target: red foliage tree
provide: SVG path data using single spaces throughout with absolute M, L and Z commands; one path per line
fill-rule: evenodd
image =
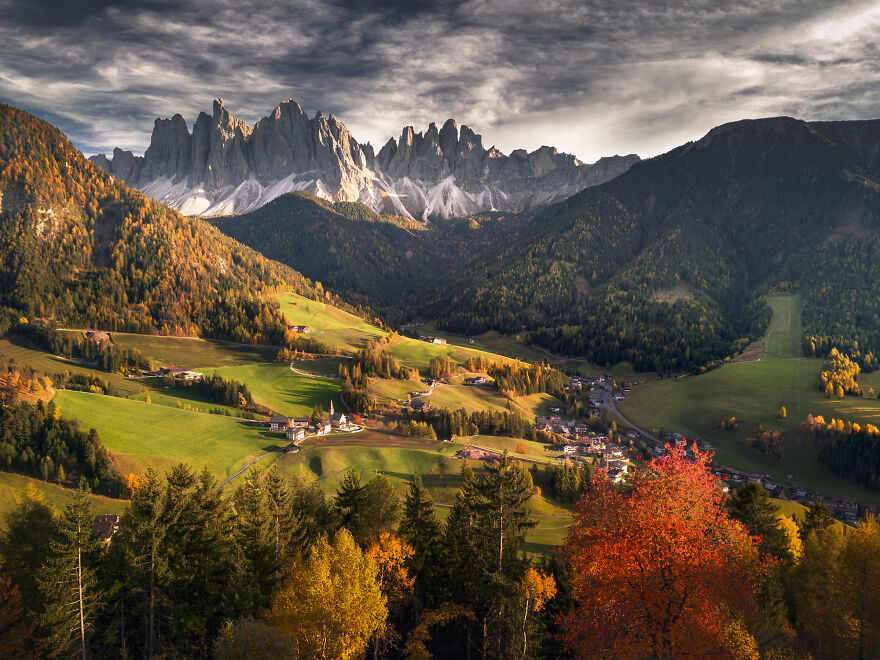
M 755 581 L 762 565 L 754 541 L 743 525 L 727 516 L 719 481 L 706 470 L 711 454 L 700 453 L 694 446 L 695 461 L 685 458 L 684 448 L 676 448 L 661 460 L 654 460 L 632 477 L 628 489 L 619 490 L 600 476 L 579 504 L 563 550 L 573 571 L 573 594 L 577 605 L 564 621 L 562 640 L 574 657 L 583 658 L 694 658 L 728 656 L 723 632 L 733 613 L 743 614 L 753 610 Z
M 9 576 L 0 576 L 0 651 L 5 657 L 25 659 L 37 658 L 38 654 L 33 646 L 32 637 L 34 630 L 34 625 L 25 620 L 18 586 L 13 583 Z

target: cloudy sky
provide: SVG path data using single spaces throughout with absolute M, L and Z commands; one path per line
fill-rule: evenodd
M 717 124 L 741 118 L 786 114 L 809 119 L 880 118 L 880 1 L 771 0 L 390 0 L 346 2 L 299 0 L 293 2 L 128 0 L 122 4 L 96 0 L 0 0 L 0 100 L 27 109 L 61 127 L 87 155 L 119 146 L 141 152 L 147 147 L 154 117 L 181 113 L 191 125 L 200 110 L 210 112 L 212 99 L 220 96 L 233 114 L 252 123 L 290 96 L 310 112 L 335 113 L 361 141 L 379 146 L 410 123 L 418 130 L 453 115 L 504 151 L 550 144 L 590 162 L 610 153 L 653 155 L 700 136 Z

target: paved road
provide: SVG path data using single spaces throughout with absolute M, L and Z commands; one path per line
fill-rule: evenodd
M 659 442 L 659 440 L 652 434 L 637 426 L 630 420 L 620 412 L 616 405 L 611 392 L 609 388 L 602 388 L 602 400 L 599 406 L 612 412 L 622 421 L 643 436 L 652 441 Z

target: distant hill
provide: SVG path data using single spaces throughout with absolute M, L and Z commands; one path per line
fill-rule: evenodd
M 537 212 L 528 229 L 462 270 L 454 280 L 436 288 L 427 309 L 442 329 L 472 334 L 492 329 L 508 332 L 529 331 L 533 342 L 559 352 L 583 355 L 603 364 L 627 359 L 642 369 L 698 368 L 733 355 L 763 330 L 770 313 L 759 297 L 772 287 L 800 290 L 804 298 L 805 349 L 822 355 L 833 344 L 863 353 L 860 358 L 870 369 L 880 348 L 880 266 L 876 257 L 880 243 L 880 121 L 811 123 L 784 117 L 720 125 L 700 140 L 634 166 L 622 176 Z
M 310 296 L 313 284 L 291 268 L 278 264 L 227 237 L 202 220 L 184 217 L 123 184 L 84 158 L 56 128 L 20 110 L 0 104 L 0 306 L 7 309 L 6 315 L 53 319 L 63 324 L 142 332 L 205 335 L 247 341 L 277 341 L 285 326 L 276 306 L 260 299 L 259 293 L 284 287 Z

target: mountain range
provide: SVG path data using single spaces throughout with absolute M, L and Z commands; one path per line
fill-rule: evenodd
M 331 201 L 303 191 L 283 195 L 248 214 L 205 221 L 183 216 L 127 187 L 119 179 L 137 172 L 168 179 L 193 170 L 193 144 L 212 155 L 202 173 L 223 185 L 229 169 L 214 169 L 213 162 L 247 164 L 244 144 L 256 144 L 256 129 L 243 144 L 230 138 L 223 145 L 191 136 L 189 151 L 166 148 L 161 160 L 157 148 L 123 172 L 124 159 L 113 158 L 113 178 L 86 161 L 56 129 L 20 111 L 2 105 L 0 161 L 0 315 L 47 318 L 108 328 L 270 340 L 284 329 L 277 312 L 255 293 L 283 288 L 329 297 L 317 279 L 347 300 L 372 307 L 390 321 L 433 320 L 439 328 L 469 335 L 492 331 L 519 335 L 555 353 L 579 356 L 603 365 L 629 360 L 639 371 L 701 370 L 735 356 L 764 331 L 771 316 L 764 295 L 774 291 L 799 292 L 803 305 L 803 347 L 806 355 L 827 355 L 833 346 L 852 355 L 866 368 L 877 368 L 880 351 L 880 151 L 880 121 L 810 122 L 784 117 L 732 122 L 663 155 L 636 163 L 614 179 L 583 190 L 562 201 L 517 213 L 491 212 L 425 223 L 397 214 L 381 214 L 358 202 Z M 451 163 L 404 158 L 396 141 L 371 159 L 389 169 L 440 177 Z M 225 132 L 244 137 L 246 129 L 227 115 Z M 352 139 L 348 153 L 365 153 Z
M 507 156 L 494 147 L 486 148 L 480 135 L 449 118 L 440 129 L 432 122 L 424 133 L 418 133 L 410 126 L 404 128 L 398 141 L 391 137 L 376 155 L 371 145 L 359 143 L 336 117 L 319 112 L 311 119 L 292 98 L 279 104 L 272 113 L 251 126 L 233 116 L 217 98 L 211 115 L 200 113 L 190 132 L 183 116 L 155 120 L 150 145 L 142 157 L 115 148 L 111 159 L 102 153 L 91 157 L 92 162 L 153 198 L 187 215 L 219 216 L 251 212 L 287 192 L 304 191 L 331 202 L 359 202 L 376 212 L 423 220 L 460 217 L 487 211 L 517 212 L 564 199 L 585 188 L 609 181 L 640 160 L 634 155 L 607 157 L 588 165 L 547 145 L 530 153 L 518 148 Z

